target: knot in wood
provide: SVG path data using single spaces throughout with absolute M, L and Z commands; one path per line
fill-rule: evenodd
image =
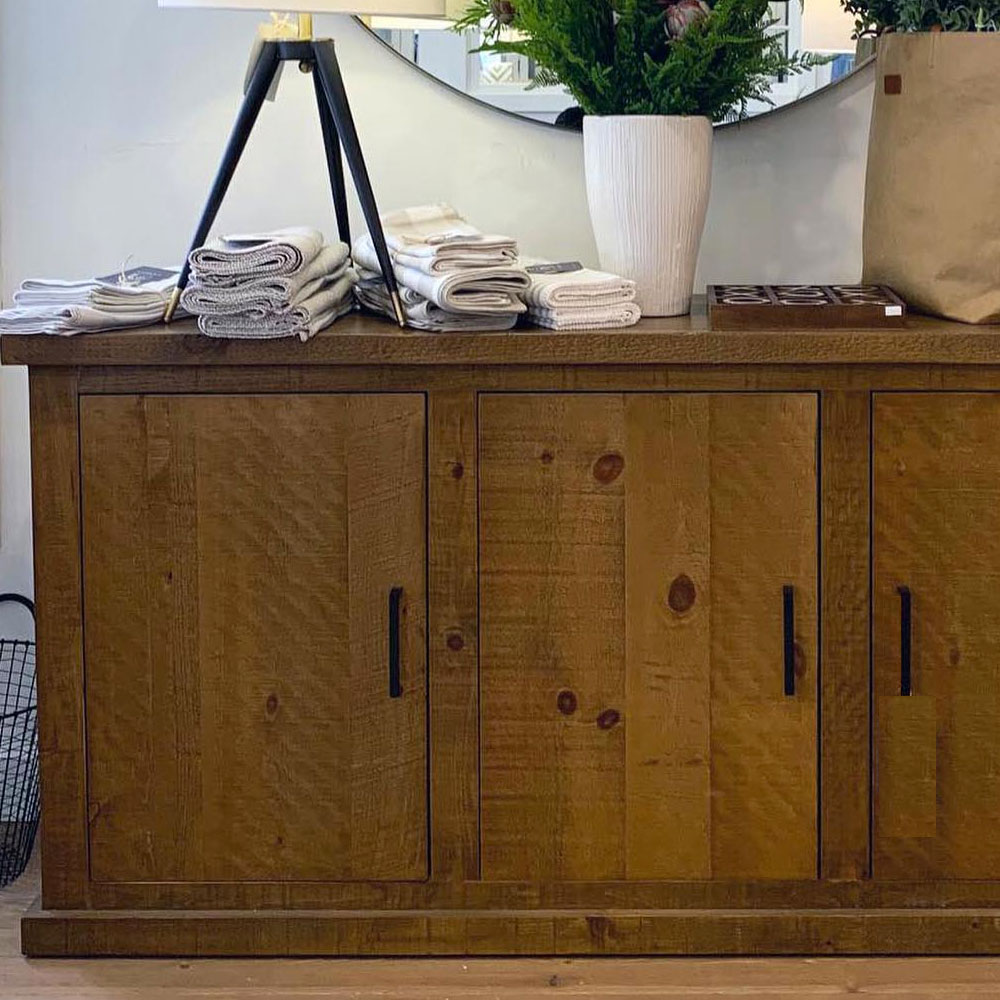
M 682 614 L 690 610 L 696 599 L 696 588 L 692 580 L 687 575 L 682 573 L 673 580 L 670 586 L 667 599 L 667 603 L 671 610 L 678 614 Z
M 600 730 L 610 730 L 619 723 L 621 717 L 619 711 L 610 707 L 599 714 L 597 718 L 597 725 Z
M 564 689 L 560 691 L 557 697 L 557 707 L 560 713 L 566 716 L 574 714 L 577 709 L 577 697 L 573 691 Z
M 621 475 L 625 465 L 624 459 L 618 452 L 610 452 L 598 457 L 593 466 L 593 476 L 599 482 L 605 485 L 612 483 Z

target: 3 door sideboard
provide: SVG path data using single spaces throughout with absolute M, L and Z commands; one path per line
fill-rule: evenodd
M 644 322 L 629 332 L 452 336 L 409 334 L 357 316 L 306 344 L 210 341 L 185 326 L 74 338 L 3 338 L 3 361 L 30 366 L 42 795 L 42 898 L 21 924 L 29 955 L 774 954 L 1000 953 L 1000 330 L 917 319 L 900 331 L 710 333 L 700 317 Z

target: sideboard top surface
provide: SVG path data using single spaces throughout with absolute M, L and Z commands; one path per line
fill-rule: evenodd
M 200 335 L 193 321 L 73 337 L 43 336 L 3 336 L 0 348 L 3 363 L 63 367 L 143 366 L 496 365 L 629 365 L 812 364 L 1000 364 L 1000 325 L 973 326 L 920 316 L 909 316 L 907 328 L 882 330 L 710 331 L 702 307 L 691 316 L 645 319 L 630 329 L 575 332 L 557 332 L 529 328 L 506 333 L 442 334 L 402 331 L 387 321 L 361 315 L 346 317 L 305 344 L 292 340 L 217 340 Z

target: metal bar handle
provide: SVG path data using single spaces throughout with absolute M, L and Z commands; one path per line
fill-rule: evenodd
M 794 587 L 790 585 L 785 585 L 782 592 L 783 596 L 783 640 L 784 662 L 784 695 L 789 696 L 795 696 L 795 623 L 794 600 Z
M 912 599 L 910 589 L 906 586 L 897 586 L 897 590 L 900 600 L 900 696 L 912 696 Z
M 389 697 L 393 699 L 402 697 L 401 670 L 400 633 L 401 625 L 401 605 L 403 594 L 403 587 L 395 587 L 390 590 L 389 597 L 389 629 L 388 642 L 389 664 Z

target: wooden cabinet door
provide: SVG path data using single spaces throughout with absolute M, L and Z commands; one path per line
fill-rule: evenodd
M 945 878 L 1000 879 L 1000 393 L 934 393 L 876 394 L 874 406 L 874 750 L 874 875 L 884 879 Z
M 553 393 L 484 395 L 480 409 L 481 828 L 484 879 L 577 880 L 752 878 L 815 878 L 817 871 L 817 401 L 813 394 L 672 394 Z M 789 681 L 786 694 L 786 603 Z
M 88 396 L 81 405 L 86 704 L 91 877 L 96 881 L 411 880 L 427 875 L 424 400 L 421 395 Z M 400 692 L 390 691 L 390 593 L 398 590 Z

